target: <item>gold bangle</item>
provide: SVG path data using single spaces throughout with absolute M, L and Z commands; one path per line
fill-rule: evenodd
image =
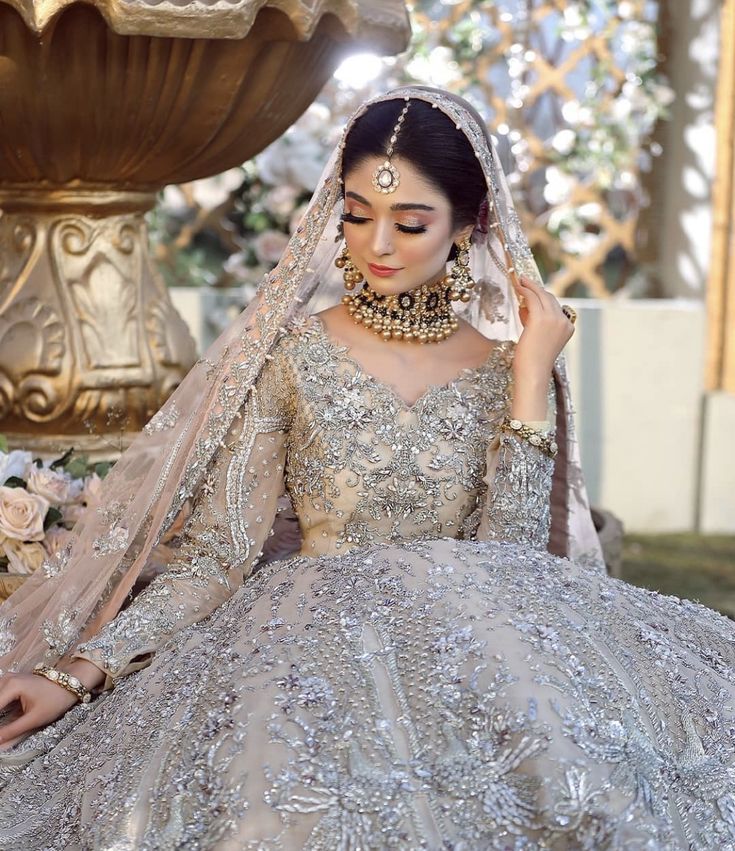
M 85 687 L 77 677 L 43 664 L 39 663 L 34 668 L 32 673 L 43 677 L 63 687 L 75 695 L 84 704 L 91 702 L 91 691 Z
M 532 445 L 552 458 L 556 457 L 558 450 L 558 445 L 554 439 L 553 433 L 546 435 L 516 419 L 506 417 L 501 423 L 500 428 L 503 431 L 513 434 L 526 440 Z

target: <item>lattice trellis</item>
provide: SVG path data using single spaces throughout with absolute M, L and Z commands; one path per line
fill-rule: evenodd
M 587 295 L 604 298 L 620 288 L 635 265 L 637 223 L 640 210 L 647 200 L 640 183 L 641 163 L 649 159 L 650 134 L 656 119 L 664 113 L 671 94 L 656 71 L 655 30 L 656 3 L 601 0 L 572 3 L 561 0 L 514 0 L 493 2 L 422 3 L 413 11 L 420 30 L 426 32 L 423 47 L 428 56 L 438 48 L 455 55 L 456 78 L 449 86 L 471 97 L 483 111 L 491 113 L 489 125 L 497 138 L 524 221 L 524 225 L 543 274 L 556 294 Z M 572 147 L 560 150 L 553 143 L 561 130 L 574 137 Z M 563 182 L 561 196 L 552 186 L 549 198 L 549 173 Z
M 626 285 L 635 270 L 639 213 L 648 200 L 639 174 L 658 146 L 651 138 L 656 120 L 664 115 L 672 94 L 658 72 L 657 35 L 658 0 L 417 0 L 411 11 L 415 36 L 407 53 L 387 61 L 369 85 L 347 86 L 332 80 L 318 98 L 327 115 L 318 134 L 307 131 L 306 148 L 322 145 L 325 159 L 334 142 L 334 134 L 323 132 L 327 126 L 339 127 L 366 97 L 402 83 L 423 82 L 446 87 L 470 98 L 488 118 L 543 277 L 558 295 L 606 297 Z M 164 269 L 175 270 L 182 264 L 223 286 L 231 283 L 231 269 L 250 287 L 276 261 L 252 251 L 257 235 L 235 208 L 262 212 L 268 187 L 257 190 L 260 165 L 238 190 L 216 202 L 217 209 L 202 208 L 185 196 L 191 214 L 175 239 L 165 236 L 156 249 Z M 203 231 L 214 233 L 218 253 L 207 255 L 209 267 L 189 249 Z M 281 167 L 278 175 L 264 175 L 265 183 L 282 188 L 294 179 Z M 279 214 L 268 218 L 264 228 L 280 230 L 284 240 L 288 227 Z M 303 145 L 302 135 L 292 137 L 292 144 Z

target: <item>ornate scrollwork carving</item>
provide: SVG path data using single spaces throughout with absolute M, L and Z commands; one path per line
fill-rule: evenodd
M 138 213 L 92 217 L 64 211 L 39 213 L 40 226 L 33 231 L 23 227 L 28 217 L 5 215 L 1 231 L 6 241 L 17 233 L 20 247 L 35 249 L 26 261 L 26 270 L 0 320 L 0 361 L 5 371 L 0 376 L 0 431 L 27 432 L 36 438 L 38 425 L 55 430 L 56 446 L 62 434 L 91 432 L 103 443 L 116 434 L 140 428 L 176 387 L 197 356 L 194 340 L 170 301 L 167 290 L 150 267 L 145 248 L 147 237 L 142 217 Z

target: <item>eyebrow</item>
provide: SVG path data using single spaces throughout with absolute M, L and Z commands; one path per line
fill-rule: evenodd
M 395 203 L 389 208 L 393 211 L 407 211 L 412 210 L 435 211 L 434 207 L 428 205 L 422 204 Z M 370 202 L 360 195 L 351 191 L 345 193 L 347 198 L 349 197 L 367 206 L 371 206 Z

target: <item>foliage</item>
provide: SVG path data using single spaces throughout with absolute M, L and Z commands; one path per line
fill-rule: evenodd
M 273 267 L 305 204 L 347 116 L 369 95 L 403 83 L 416 82 L 444 87 L 465 95 L 489 121 L 503 159 L 509 183 L 527 214 L 525 223 L 542 272 L 550 275 L 562 268 L 566 257 L 593 257 L 597 290 L 620 288 L 622 279 L 609 268 L 623 257 L 626 276 L 631 271 L 634 251 L 630 243 L 621 247 L 616 222 L 632 222 L 648 201 L 640 176 L 662 150 L 651 138 L 655 122 L 666 117 L 674 94 L 658 70 L 657 25 L 658 3 L 650 0 L 578 0 L 564 3 L 542 0 L 419 0 L 412 9 L 413 40 L 405 55 L 383 59 L 364 54 L 346 61 L 312 106 L 283 136 L 250 162 L 217 176 L 163 191 L 160 208 L 149 218 L 154 252 L 167 283 L 242 287 L 242 302 L 247 302 L 264 274 Z
M 53 461 L 44 461 L 23 450 L 9 451 L 6 437 L 0 434 L 0 572 L 27 574 L 39 569 L 48 556 L 52 555 L 64 547 L 70 531 L 99 492 L 100 483 L 112 466 L 109 462 L 92 463 L 83 455 L 75 456 L 71 450 Z

